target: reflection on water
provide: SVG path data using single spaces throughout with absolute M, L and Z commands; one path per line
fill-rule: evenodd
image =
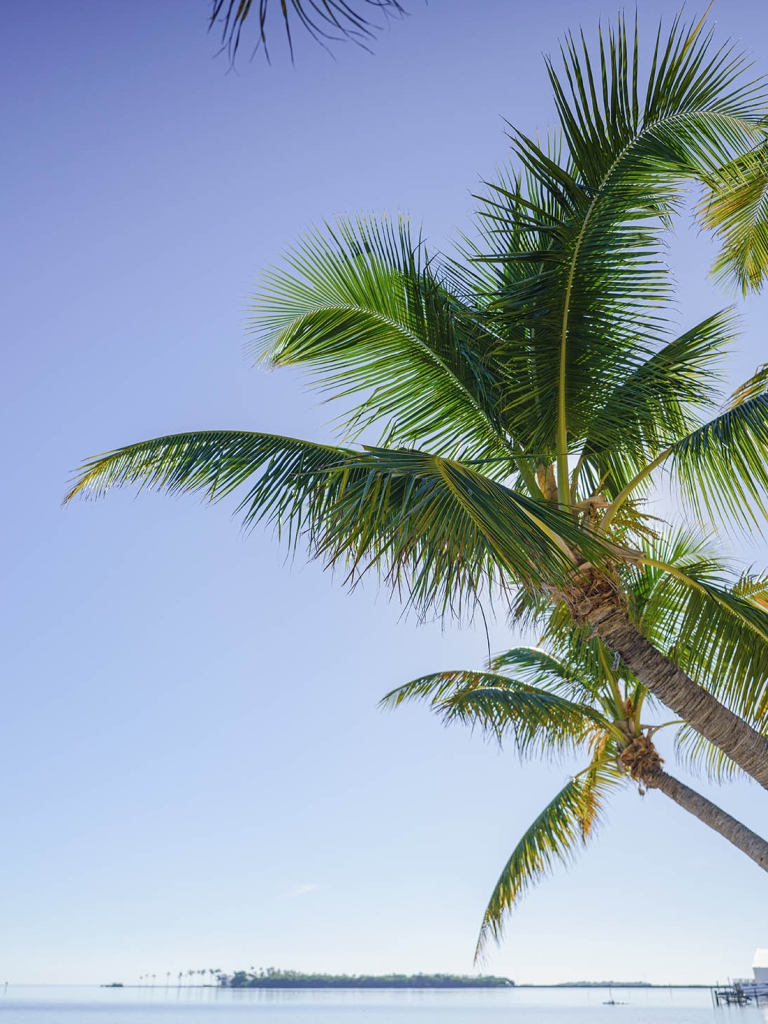
M 613 1021 L 617 1016 L 623 1024 L 768 1024 L 768 1007 L 712 1007 L 709 989 L 613 989 L 612 997 L 623 1005 L 606 1005 L 612 994 L 603 989 L 405 990 L 240 990 L 156 987 L 106 989 L 82 986 L 11 986 L 0 997 L 1 1024 L 193 1024 L 240 1024 L 246 1020 L 255 1024 L 393 1024 L 541 1024 L 545 1021 L 585 1024 Z

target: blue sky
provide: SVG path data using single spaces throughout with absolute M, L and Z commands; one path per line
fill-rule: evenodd
M 317 565 L 287 564 L 276 539 L 261 531 L 244 538 L 228 508 L 126 493 L 60 510 L 65 483 L 81 458 L 147 436 L 201 427 L 239 427 L 324 439 L 329 416 L 295 374 L 250 369 L 243 345 L 248 298 L 260 271 L 309 225 L 344 211 L 407 211 L 437 247 L 469 220 L 472 190 L 506 157 L 503 117 L 533 133 L 552 119 L 541 53 L 554 50 L 558 33 L 613 14 L 614 4 L 433 0 L 390 26 L 370 55 L 346 46 L 331 60 L 320 48 L 300 40 L 295 69 L 277 44 L 272 65 L 244 60 L 233 74 L 205 31 L 207 4 L 28 0 L 4 11 L 3 293 L 5 461 L 1 759 L 3 852 L 0 862 L 0 976 L 14 982 L 135 980 L 140 973 L 268 965 L 330 971 L 469 971 L 479 918 L 503 862 L 518 835 L 562 783 L 568 768 L 525 767 L 459 730 L 445 731 L 420 708 L 382 715 L 375 704 L 388 689 L 428 670 L 480 666 L 485 635 L 401 619 L 401 609 L 369 586 L 350 596 Z M 616 799 L 608 828 L 570 872 L 559 871 L 524 902 L 486 968 L 528 982 L 604 977 L 677 982 L 746 974 L 755 945 L 768 945 L 768 887 L 759 869 L 659 796 L 628 793 Z M 730 301 L 707 281 L 708 245 L 681 226 L 672 246 L 683 326 Z M 755 43 L 759 71 L 768 71 L 768 10 L 755 0 L 715 4 L 718 32 Z M 765 359 L 765 297 L 743 304 L 745 336 L 732 364 L 734 381 Z M 763 795 L 746 783 L 721 790 L 716 799 L 757 830 L 768 831 Z M 677 4 L 642 0 L 639 13 L 648 26 Z M 765 562 L 765 551 L 734 545 L 741 558 Z M 502 623 L 491 637 L 497 650 L 508 640 Z

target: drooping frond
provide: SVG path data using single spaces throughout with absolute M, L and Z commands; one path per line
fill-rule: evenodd
M 644 553 L 663 565 L 670 565 L 685 573 L 691 571 L 712 580 L 722 580 L 727 573 L 727 567 L 723 559 L 717 556 L 712 538 L 702 532 L 680 527 L 659 532 L 656 538 L 648 540 L 643 546 Z M 658 590 L 659 581 L 668 579 L 663 569 L 658 566 L 643 566 L 642 571 L 626 581 L 632 588 L 633 607 L 636 617 L 642 624 L 644 634 L 650 638 L 661 636 L 666 629 L 665 618 L 667 612 L 663 597 Z
M 478 593 L 519 584 L 540 585 L 544 574 L 559 580 L 572 566 L 564 544 L 574 544 L 589 560 L 600 562 L 607 553 L 599 540 L 580 529 L 566 513 L 508 489 L 462 464 L 414 450 L 365 449 L 359 452 L 268 434 L 216 431 L 166 436 L 111 452 L 87 462 L 68 499 L 79 493 L 99 496 L 112 487 L 131 484 L 174 492 L 198 492 L 208 501 L 218 500 L 245 484 L 249 485 L 237 508 L 247 526 L 264 520 L 287 533 L 293 546 L 303 539 L 312 556 L 346 566 L 352 582 L 368 569 L 377 569 L 391 589 L 404 592 L 418 611 L 461 615 L 467 601 L 474 608 Z
M 481 957 L 489 940 L 501 941 L 506 916 L 531 887 L 552 871 L 556 864 L 570 864 L 578 850 L 587 842 L 599 822 L 602 805 L 608 788 L 623 781 L 619 771 L 608 761 L 597 761 L 589 772 L 570 780 L 534 821 L 518 842 L 500 876 L 485 912 L 478 941 L 475 958 Z
M 728 525 L 735 524 L 749 526 L 768 516 L 768 369 L 764 365 L 734 393 L 721 414 L 675 442 L 670 451 L 674 479 L 698 516 L 704 513 Z
M 471 725 L 496 738 L 500 743 L 510 741 L 521 757 L 536 754 L 558 756 L 579 746 L 597 729 L 609 729 L 609 722 L 592 707 L 568 700 L 556 694 L 495 673 L 462 670 L 437 673 L 421 677 L 390 692 L 380 703 L 387 707 L 395 707 L 407 701 L 421 701 L 427 704 L 445 724 L 457 722 Z
M 297 25 L 316 40 L 324 44 L 331 41 L 350 40 L 366 48 L 383 27 L 382 23 L 373 22 L 366 16 L 370 13 L 403 14 L 405 9 L 398 0 L 290 0 L 281 0 L 279 13 L 290 50 L 293 55 L 292 31 Z M 246 22 L 254 24 L 254 51 L 261 47 L 267 51 L 270 28 L 270 8 L 277 17 L 277 3 L 264 0 L 211 0 L 210 28 L 220 28 L 221 42 L 233 62 L 237 54 Z
M 689 675 L 707 680 L 707 688 L 744 719 L 759 728 L 768 715 L 768 613 L 754 602 L 736 594 L 733 589 L 709 584 L 703 590 L 697 587 L 689 588 L 681 625 L 682 632 L 677 645 L 673 648 L 672 657 Z
M 631 584 L 639 627 L 655 646 L 693 678 L 700 679 L 715 696 L 759 730 L 768 713 L 768 596 L 765 579 L 746 576 L 737 578 L 722 560 L 715 557 L 705 539 L 679 531 L 651 546 L 656 564 L 646 565 Z
M 744 295 L 751 291 L 761 291 L 768 276 L 768 147 L 759 144 L 755 149 L 725 166 L 707 182 L 705 194 L 697 210 L 698 217 L 705 228 L 712 230 L 721 247 L 713 268 L 715 276 L 723 283 L 734 286 Z
M 748 778 L 734 761 L 689 726 L 683 726 L 677 732 L 675 738 L 675 751 L 680 762 L 693 774 L 702 774 L 712 782 L 721 783 L 733 780 L 735 778 Z

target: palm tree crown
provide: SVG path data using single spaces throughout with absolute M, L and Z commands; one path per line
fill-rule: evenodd
M 691 185 L 702 189 L 700 216 L 722 239 L 721 273 L 747 274 L 751 286 L 760 286 L 766 272 L 759 211 L 744 201 L 745 181 L 759 182 L 767 142 L 765 89 L 749 77 L 746 57 L 727 46 L 716 48 L 703 20 L 686 26 L 679 17 L 665 37 L 659 34 L 646 71 L 637 38 L 621 18 L 593 49 L 570 35 L 562 46 L 562 71 L 547 63 L 560 123 L 547 142 L 537 142 L 511 128 L 514 165 L 480 196 L 477 230 L 453 258 L 434 257 L 403 220 L 346 219 L 311 234 L 265 280 L 252 320 L 254 350 L 265 365 L 305 365 L 322 392 L 343 402 L 339 446 L 244 431 L 203 431 L 156 438 L 107 453 L 86 463 L 70 494 L 100 494 L 111 487 L 133 483 L 173 492 L 196 491 L 213 502 L 240 490 L 239 510 L 248 525 L 264 521 L 329 564 L 345 564 L 350 582 L 374 569 L 420 613 L 471 615 L 480 600 L 527 601 L 542 612 L 553 607 L 597 635 L 661 700 L 768 789 L 768 743 L 761 726 L 768 713 L 768 591 L 765 579 L 746 577 L 737 586 L 697 567 L 658 557 L 642 502 L 665 472 L 691 508 L 714 524 L 724 518 L 746 529 L 765 518 L 768 487 L 768 373 L 762 367 L 723 404 L 716 369 L 737 328 L 733 310 L 717 311 L 679 335 L 672 331 L 670 274 L 664 263 L 664 237 Z M 665 623 L 645 633 L 631 595 L 644 589 L 671 603 Z M 682 642 L 674 630 L 684 620 L 689 630 Z M 359 445 L 374 430 L 377 445 Z

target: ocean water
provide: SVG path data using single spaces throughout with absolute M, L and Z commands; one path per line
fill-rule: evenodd
M 9 986 L 4 993 L 0 987 L 0 1021 L 4 1024 L 216 1024 L 428 1024 L 543 1024 L 550 1021 L 565 1024 L 591 1024 L 618 1021 L 622 1024 L 768 1024 L 768 1007 L 713 1007 L 708 989 L 613 989 L 613 997 L 624 1005 L 604 1005 L 610 994 L 604 989 L 418 990 L 224 990 L 201 988 L 135 988 L 109 989 L 81 986 Z

